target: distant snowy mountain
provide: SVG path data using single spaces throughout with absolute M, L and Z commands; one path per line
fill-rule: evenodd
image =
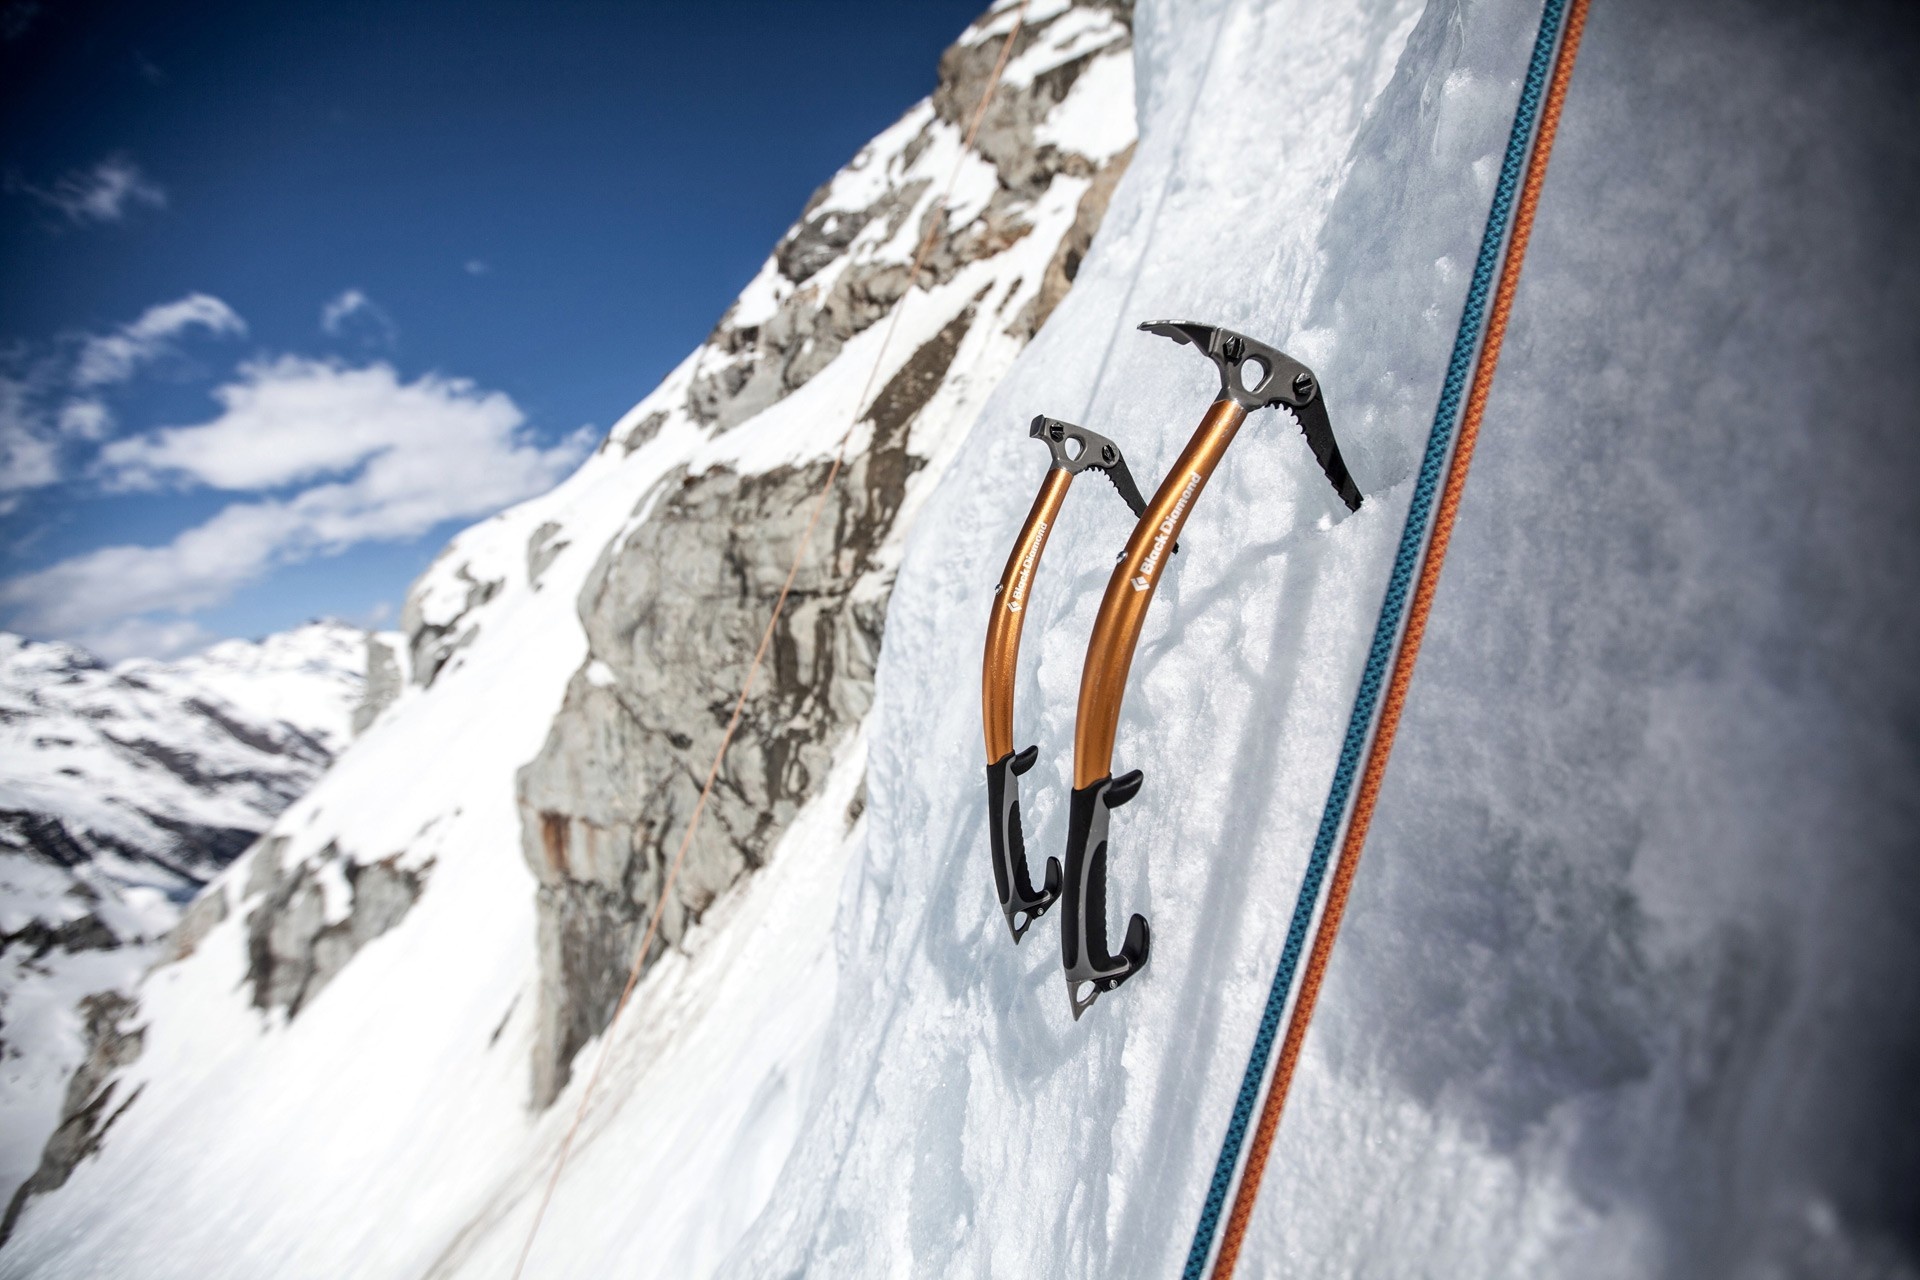
M 0 1277 L 511 1277 L 599 1052 L 610 1051 L 524 1275 L 672 1277 L 1165 1277 L 1181 1273 L 1328 793 L 1451 352 L 1543 8 L 1534 0 L 1033 0 L 974 148 L 961 135 L 1017 15 L 1000 0 L 943 55 L 935 89 L 822 186 L 715 331 L 556 490 L 460 533 L 412 590 L 384 682 L 408 687 L 198 900 L 136 993 L 86 1007 L 86 1055 L 0 1252 Z M 1848 23 L 1739 0 L 1594 5 L 1466 498 L 1366 857 L 1248 1233 L 1241 1277 L 1913 1277 L 1920 1252 L 1910 1209 L 1920 958 L 1912 869 L 1920 595 L 1911 590 L 1920 435 L 1897 427 L 1915 396 L 1911 275 L 1865 251 L 1909 238 L 1907 73 L 1881 18 Z M 1115 757 L 1147 782 L 1114 825 L 1109 909 L 1153 918 L 1151 965 L 1076 1023 L 1069 1013 L 1052 919 L 1010 946 L 988 869 L 978 667 L 996 579 L 1046 465 L 1024 424 L 1046 412 L 1115 436 L 1148 489 L 1169 469 L 1219 383 L 1202 359 L 1133 327 L 1160 317 L 1221 322 L 1311 363 L 1365 505 L 1349 514 L 1284 413 L 1256 414 L 1197 505 L 1140 639 Z M 1031 598 L 1018 682 L 1020 740 L 1043 748 L 1024 797 L 1030 850 L 1062 848 L 1078 682 L 1090 624 L 1131 521 L 1101 484 L 1069 494 Z M 631 1007 L 608 1031 L 620 984 L 842 432 L 858 424 Z M 909 279 L 915 243 L 933 227 L 928 270 Z M 931 207 L 957 165 L 956 209 Z
M 65 1079 L 81 1061 L 87 1012 L 76 1005 L 83 995 L 129 990 L 188 901 L 315 781 L 352 736 L 352 717 L 367 698 L 368 634 L 338 623 L 318 622 L 256 642 L 229 641 L 175 663 L 136 659 L 109 668 L 81 649 L 0 634 L 0 1134 L 0 1180 L 9 1190 L 30 1173 L 58 1117 Z

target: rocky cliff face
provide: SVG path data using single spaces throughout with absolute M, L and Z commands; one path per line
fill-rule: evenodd
M 410 649 L 401 635 L 369 633 L 366 639 L 365 678 L 361 697 L 352 710 L 351 729 L 355 735 L 365 731 L 385 709 L 398 700 L 406 685 L 406 669 L 411 657 Z
M 398 857 L 366 862 L 344 855 L 335 843 L 289 868 L 281 865 L 285 841 L 276 837 L 265 842 L 253 859 L 245 893 L 259 902 L 247 916 L 248 976 L 254 1005 L 261 1010 L 284 1009 L 291 1019 L 338 974 L 357 951 L 398 923 L 418 898 L 428 869 L 401 866 Z M 190 934 L 174 938 L 174 951 L 190 950 L 195 940 Z M 213 893 L 207 899 L 224 918 L 225 893 Z M 182 921 L 200 933 L 218 921 Z
M 59 1124 L 43 1149 L 38 1167 L 15 1190 L 0 1221 L 0 1245 L 10 1236 L 19 1214 L 32 1197 L 60 1188 L 82 1160 L 94 1153 L 139 1091 L 122 1091 L 113 1074 L 138 1058 L 143 1040 L 143 1028 L 122 1025 L 138 1012 L 137 1001 L 120 991 L 104 991 L 82 997 L 78 1006 L 84 1022 L 85 1050 L 80 1063 L 68 1081 Z
M 1078 148 L 1046 124 L 1084 75 L 1128 58 L 1127 5 L 1072 6 L 1025 28 L 972 151 L 959 158 L 965 180 L 957 205 L 938 225 L 917 286 L 926 291 L 978 279 L 942 325 L 917 340 L 869 406 L 845 470 L 830 490 L 736 735 L 647 957 L 653 961 L 731 884 L 761 864 L 796 812 L 822 785 L 834 751 L 871 705 L 873 676 L 908 487 L 939 443 L 913 432 L 977 327 L 1018 344 L 1030 338 L 1069 286 L 1131 149 Z M 832 463 L 819 461 L 755 471 L 725 464 L 668 475 L 644 504 L 651 514 L 601 555 L 578 602 L 590 649 L 541 752 L 519 776 L 525 858 L 539 880 L 540 1009 L 534 1056 L 534 1101 L 544 1106 L 566 1082 L 573 1055 L 607 1024 L 784 579 Z M 756 280 L 715 329 L 687 386 L 685 414 L 714 433 L 754 418 L 825 370 L 906 296 L 913 257 L 940 213 L 933 201 L 955 160 L 935 145 L 965 130 L 1002 46 L 992 38 L 959 42 L 944 55 L 934 96 L 816 193 Z M 1073 196 L 1066 227 L 1051 226 L 1038 282 L 1006 262 L 1007 250 L 1035 233 L 1035 212 L 1049 194 Z M 422 628 L 418 651 L 430 662 L 447 635 Z

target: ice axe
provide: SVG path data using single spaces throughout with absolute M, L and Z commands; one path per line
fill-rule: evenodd
M 1350 510 L 1362 504 L 1334 438 L 1318 379 L 1305 365 L 1277 350 L 1217 326 L 1186 322 L 1154 322 L 1139 328 L 1196 347 L 1216 363 L 1222 388 L 1139 520 L 1111 577 L 1094 624 L 1083 669 L 1075 732 L 1074 790 L 1071 797 L 1065 865 L 1062 957 L 1071 1008 L 1076 1021 L 1101 994 L 1115 989 L 1146 965 L 1150 947 L 1149 922 L 1139 914 L 1132 915 L 1118 955 L 1107 950 L 1107 870 L 1109 813 L 1136 796 L 1144 779 L 1140 769 L 1112 777 L 1112 754 L 1128 672 L 1143 621 L 1171 547 L 1199 495 L 1250 411 L 1285 405 L 1297 419 L 1324 474 Z
M 1036 763 L 1038 746 L 1013 752 L 1013 700 L 1018 651 L 1032 580 L 1047 540 L 1074 476 L 1090 468 L 1105 473 L 1138 519 L 1146 505 L 1118 446 L 1106 437 L 1073 424 L 1038 415 L 1030 423 L 1030 435 L 1047 443 L 1053 457 L 996 590 L 986 641 L 982 688 L 992 860 L 998 898 L 1015 942 L 1059 897 L 1062 871 L 1057 860 L 1049 858 L 1043 887 L 1035 888 L 1029 872 L 1020 817 L 1019 778 Z

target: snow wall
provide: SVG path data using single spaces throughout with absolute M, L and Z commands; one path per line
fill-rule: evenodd
M 1519 1 L 1160 0 L 1135 14 L 1140 144 L 1070 294 L 988 400 L 910 536 L 888 612 L 873 710 L 773 856 L 644 981 L 528 1267 L 529 1276 L 1171 1276 L 1182 1263 L 1325 795 L 1456 322 L 1539 10 Z M 1916 760 L 1915 403 L 1914 141 L 1905 127 L 1915 45 L 1887 9 L 1605 0 L 1593 13 L 1458 531 L 1369 848 L 1242 1261 L 1241 1276 L 1898 1276 L 1916 1274 Z M 516 829 L 509 762 L 452 753 L 400 788 L 404 717 L 372 730 L 283 824 L 287 830 L 400 833 L 429 878 L 417 911 L 347 964 L 312 1008 L 284 1027 L 210 995 L 245 983 L 245 959 L 222 933 L 147 984 L 146 1094 L 66 1187 L 29 1208 L 1 1274 L 509 1276 L 585 1072 L 541 1115 L 525 1114 L 533 881 L 499 831 Z M 1366 506 L 1346 515 L 1284 415 L 1250 422 L 1196 509 L 1141 640 L 1115 758 L 1147 786 L 1114 820 L 1112 911 L 1151 917 L 1155 954 L 1144 974 L 1072 1022 L 1050 920 L 1013 948 L 994 904 L 986 851 L 976 672 L 992 588 L 1042 468 L 1023 424 L 1040 411 L 1116 436 L 1146 484 L 1171 461 L 1214 389 L 1205 362 L 1132 326 L 1161 317 L 1227 323 L 1293 351 L 1317 370 Z M 1061 846 L 1080 656 L 1126 517 L 1099 482 L 1074 486 L 1035 583 L 1019 673 L 1017 741 L 1043 748 L 1025 788 L 1030 849 Z M 471 741 L 537 743 L 584 641 L 529 606 L 501 618 L 419 702 Z M 596 458 L 562 497 L 531 503 L 501 543 L 519 556 L 526 526 L 574 504 L 549 594 L 624 529 L 632 484 Z

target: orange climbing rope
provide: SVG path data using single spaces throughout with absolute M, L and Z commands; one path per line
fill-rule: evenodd
M 869 401 L 906 304 L 905 293 L 895 305 L 859 398 L 855 402 L 854 415 L 839 439 L 831 466 L 825 477 L 709 769 L 682 840 L 663 881 L 619 999 L 605 1029 L 599 1054 L 563 1141 L 513 1273 L 514 1280 L 520 1280 L 589 1105 L 610 1056 L 614 1028 L 636 986 L 674 884 L 700 822 L 726 752 L 731 743 L 824 507 L 844 464 L 847 445 L 860 421 L 872 410 Z M 909 291 L 918 281 L 942 224 L 960 169 L 973 144 L 1022 28 L 1029 0 L 1020 0 L 1015 18 L 973 114 L 959 152 L 915 256 L 908 280 Z
M 1503 261 L 1502 270 L 1457 441 L 1378 722 L 1324 908 L 1271 1083 L 1267 1092 L 1212 1273 L 1213 1280 L 1227 1280 L 1234 1272 L 1301 1049 L 1344 912 L 1372 818 L 1426 626 L 1511 313 L 1516 290 L 1590 0 L 1572 0 Z

